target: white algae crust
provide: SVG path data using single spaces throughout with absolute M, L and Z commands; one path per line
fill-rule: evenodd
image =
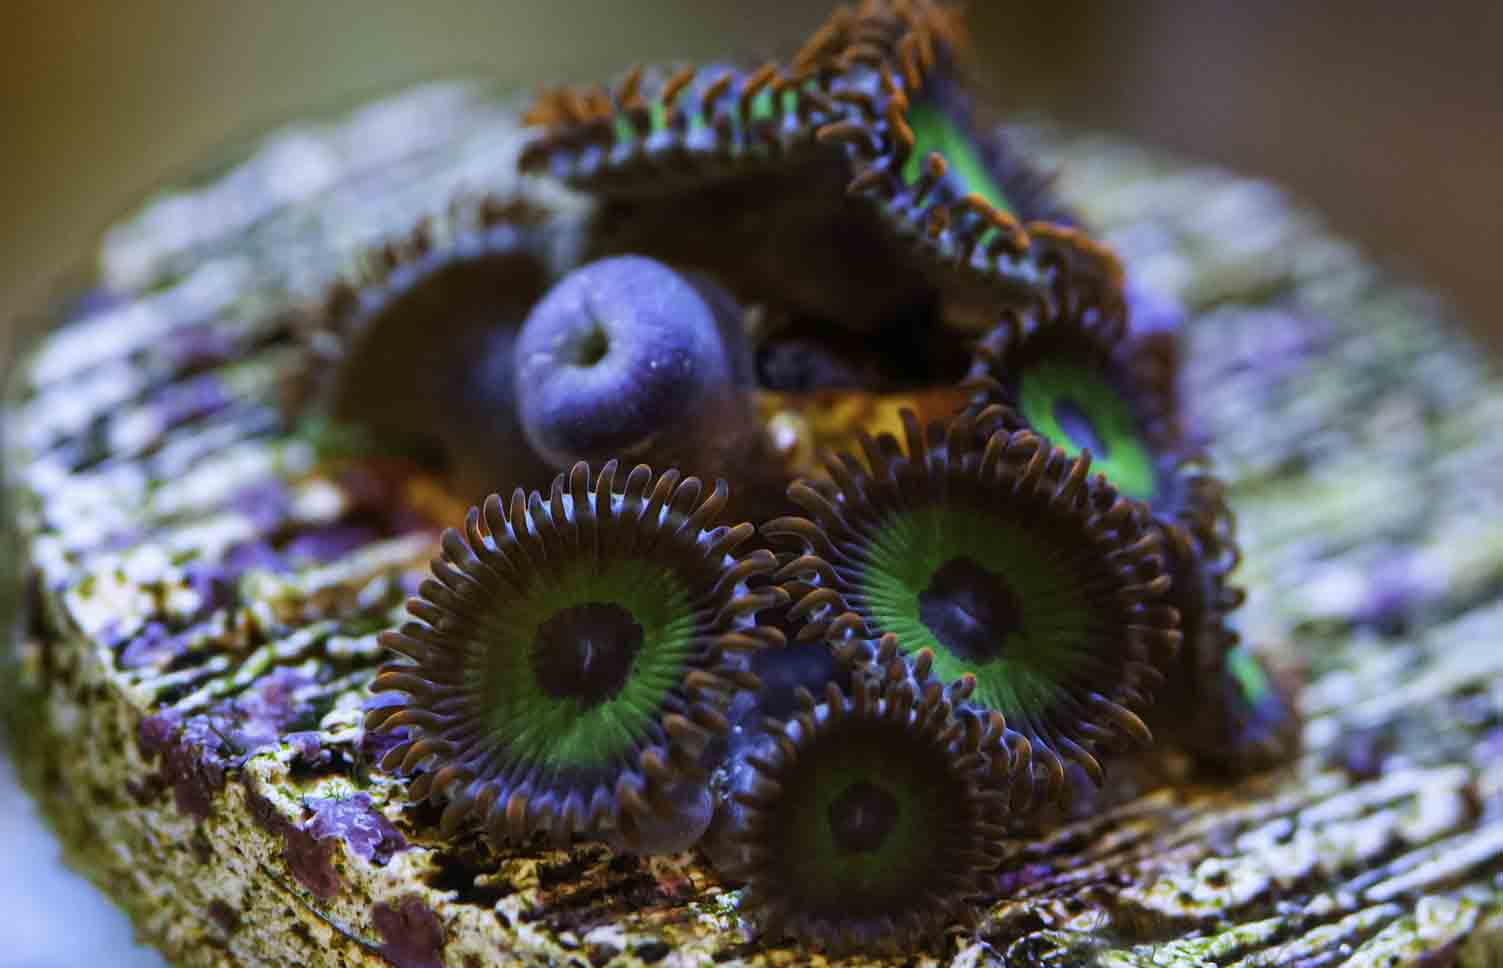
M 7 490 L 25 589 L 9 725 L 20 769 L 75 864 L 130 913 L 140 934 L 176 964 L 198 966 L 734 965 L 819 963 L 797 947 L 754 942 L 737 916 L 738 895 L 692 855 L 643 861 L 586 844 L 571 851 L 493 852 L 478 839 L 440 840 L 432 809 L 409 806 L 400 781 L 373 771 L 381 749 L 360 728 L 380 629 L 393 623 L 435 549 L 429 521 L 403 509 L 412 493 L 354 460 L 320 460 L 320 443 L 283 420 L 277 396 L 299 364 L 286 324 L 373 243 L 402 233 L 458 193 L 513 189 L 517 138 L 507 103 L 478 88 L 432 85 L 336 121 L 277 133 L 251 161 L 158 196 L 104 240 L 101 294 L 21 361 L 5 408 Z M 978 928 L 904 964 L 1184 966 L 1503 965 L 1503 386 L 1430 298 L 1393 285 L 1268 184 L 1183 166 L 1116 142 L 1029 127 L 1016 137 L 1062 174 L 1060 186 L 1126 259 L 1135 285 L 1184 304 L 1190 315 L 1185 394 L 1230 481 L 1246 549 L 1241 632 L 1253 646 L 1303 674 L 1304 753 L 1281 770 L 1227 785 L 1191 777 L 1181 757 L 1163 752 L 1113 769 L 1112 797 L 1058 826 L 1011 840 L 1003 885 Z

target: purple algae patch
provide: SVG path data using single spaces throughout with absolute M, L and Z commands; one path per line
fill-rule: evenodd
M 224 788 L 228 760 L 222 753 L 223 741 L 207 717 L 196 717 L 185 722 L 170 712 L 151 715 L 143 719 L 138 729 L 138 744 L 144 757 L 160 756 L 160 781 L 172 790 L 178 810 L 201 820 L 210 816 L 214 796 Z
M 144 758 L 160 758 L 159 780 L 173 790 L 175 801 L 182 812 L 203 819 L 211 813 L 213 797 L 225 786 L 227 771 L 264 749 L 280 742 L 289 725 L 315 711 L 300 695 L 301 690 L 317 683 L 313 677 L 297 669 L 279 668 L 272 671 L 246 693 L 207 712 L 186 717 L 170 710 L 145 717 L 138 728 L 138 744 Z
M 235 338 L 230 334 L 210 326 L 188 327 L 176 334 L 168 347 L 173 367 L 179 371 L 197 371 L 229 361 L 235 354 L 237 347 Z
M 272 802 L 252 789 L 248 789 L 248 801 L 253 821 L 263 830 L 282 841 L 281 855 L 284 863 L 295 879 L 312 894 L 323 900 L 330 900 L 341 892 L 342 884 L 332 862 L 334 843 L 330 841 L 321 841 L 312 834 L 283 817 Z
M 1136 336 L 1154 333 L 1173 335 L 1181 333 L 1184 329 L 1187 315 L 1184 306 L 1176 299 L 1129 280 L 1125 293 L 1128 304 L 1131 332 Z
M 231 703 L 227 713 L 235 722 L 232 737 L 241 754 L 247 756 L 281 741 L 289 726 L 310 717 L 314 710 L 301 694 L 318 682 L 313 676 L 296 668 L 281 667 L 273 670 Z
M 96 546 L 96 550 L 107 553 L 112 552 L 124 551 L 140 543 L 146 536 L 146 532 L 138 527 L 126 527 L 119 530 L 111 532 Z
M 387 863 L 393 855 L 407 848 L 407 843 L 401 834 L 379 811 L 375 810 L 369 795 L 361 793 L 347 798 L 311 798 L 304 803 L 313 813 L 313 817 L 304 825 L 304 829 L 317 840 L 343 840 L 355 855 L 379 865 Z
M 324 747 L 320 734 L 316 731 L 306 730 L 286 734 L 281 740 L 290 747 L 294 759 L 307 767 L 318 767 L 332 760 L 332 751 Z
M 151 403 L 166 426 L 172 427 L 209 416 L 225 408 L 233 399 L 218 376 L 204 376 L 173 384 L 163 389 Z
M 1475 749 L 1474 754 L 1479 765 L 1490 765 L 1499 761 L 1503 761 L 1503 725 L 1489 730 Z M 1503 808 L 1503 797 L 1499 797 L 1498 807 Z
M 1349 731 L 1336 745 L 1333 765 L 1343 769 L 1355 781 L 1373 781 L 1383 774 L 1387 760 L 1393 753 L 1398 741 L 1392 730 L 1379 727 L 1365 727 Z
M 269 543 L 263 540 L 253 540 L 232 545 L 218 561 L 194 560 L 183 568 L 184 582 L 199 595 L 200 604 L 194 617 L 204 617 L 214 612 L 234 605 L 238 601 L 237 583 L 248 572 L 254 570 L 281 572 L 287 570 L 285 563 Z
M 280 556 L 268 542 L 259 540 L 242 543 L 230 548 L 217 566 L 206 566 L 205 580 L 215 580 L 231 586 L 246 573 L 252 570 L 279 572 L 287 570 L 287 566 Z
M 117 662 L 120 669 L 136 669 L 144 667 L 165 665 L 187 650 L 185 636 L 172 634 L 166 625 L 160 622 L 153 621 L 147 623 L 125 646 L 120 652 Z M 105 642 L 113 647 L 120 643 L 109 640 L 110 636 L 102 636 Z
M 352 854 L 383 866 L 395 854 L 408 848 L 404 837 L 373 807 L 369 796 L 361 794 L 348 798 L 311 798 L 303 805 L 313 815 L 299 826 L 278 813 L 271 801 L 253 792 L 250 798 L 252 815 L 258 826 L 282 840 L 282 858 L 289 871 L 309 892 L 327 901 L 341 893 L 343 886 L 333 862 L 338 842 L 344 842 Z
M 993 892 L 1003 896 L 1014 896 L 1025 889 L 1054 875 L 1057 871 L 1047 863 L 1029 863 L 999 875 Z
M 228 508 L 245 516 L 260 533 L 272 532 L 290 517 L 292 510 L 292 494 L 285 483 L 272 477 L 249 485 L 239 490 L 228 499 Z
M 1413 555 L 1394 552 L 1385 554 L 1369 573 L 1367 591 L 1352 617 L 1357 624 L 1371 627 L 1384 634 L 1401 634 L 1416 613 L 1444 595 L 1445 588 L 1435 581 L 1427 579 L 1417 566 Z
M 368 525 L 349 523 L 320 526 L 300 532 L 289 540 L 283 549 L 283 557 L 290 565 L 325 564 L 335 561 L 383 537 L 379 530 Z
M 443 928 L 436 915 L 416 896 L 407 896 L 394 908 L 384 903 L 377 903 L 372 910 L 372 919 L 375 929 L 383 939 L 378 952 L 398 968 L 444 968 L 441 952 L 444 942 Z

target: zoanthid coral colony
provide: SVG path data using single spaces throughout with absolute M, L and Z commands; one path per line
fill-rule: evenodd
M 1289 754 L 1292 718 L 1281 680 L 1240 645 L 1227 620 L 1243 596 L 1229 580 L 1238 558 L 1233 515 L 1204 454 L 1183 428 L 1173 330 L 1135 331 L 1120 267 L 1001 135 L 967 87 L 965 29 L 955 8 L 939 0 L 871 0 L 838 12 L 786 63 L 633 68 L 613 85 L 547 92 L 527 116 L 537 132 L 519 162 L 534 178 L 560 180 L 585 196 L 584 212 L 550 213 L 515 198 L 472 200 L 375 253 L 364 273 L 337 288 L 310 329 L 305 412 L 351 424 L 425 464 L 471 512 L 448 533 L 404 624 L 381 638 L 396 657 L 378 676 L 366 729 L 396 736 L 381 766 L 439 809 L 444 835 L 478 826 L 493 843 L 589 838 L 647 855 L 699 848 L 742 894 L 742 909 L 762 933 L 832 950 L 906 950 L 978 912 L 1011 824 L 1102 780 L 1124 750 L 1166 741 L 1219 768 L 1259 768 Z M 852 426 L 844 446 L 810 459 L 771 432 L 765 414 L 813 400 L 877 401 L 853 412 L 889 412 L 918 399 L 951 401 L 939 420 L 904 410 L 900 428 Z

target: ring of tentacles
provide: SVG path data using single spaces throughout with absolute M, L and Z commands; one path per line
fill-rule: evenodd
M 410 771 L 433 758 L 437 766 L 414 781 L 412 795 L 446 799 L 441 828 L 451 831 L 472 814 L 498 839 L 519 840 L 541 830 L 566 843 L 574 833 L 608 826 L 632 844 L 640 826 L 675 812 L 674 786 L 703 780 L 702 758 L 711 739 L 727 730 L 724 708 L 731 693 L 746 686 L 730 656 L 765 641 L 742 631 L 759 610 L 778 603 L 777 590 L 751 591 L 746 582 L 775 566 L 768 551 L 734 555 L 752 534 L 752 525 L 715 526 L 727 496 L 723 484 L 706 496 L 698 479 L 636 467 L 618 484 L 617 466 L 610 462 L 595 476 L 584 463 L 557 478 L 548 494 L 514 492 L 508 506 L 495 494 L 467 517 L 463 530 L 446 531 L 432 573 L 410 605 L 414 620 L 382 636 L 382 644 L 411 661 L 385 666 L 371 689 L 406 693 L 408 702 L 378 707 L 369 714 L 368 728 L 406 727 L 409 736 L 386 753 L 382 767 Z
M 774 519 L 763 531 L 800 552 L 778 574 L 797 601 L 792 611 L 807 622 L 800 634 L 824 637 L 871 656 L 886 635 L 907 655 L 931 650 L 942 679 L 974 678 L 976 705 L 1000 713 L 1029 743 L 1054 795 L 1064 790 L 1064 760 L 1075 762 L 1099 783 L 1103 771 L 1091 747 L 1115 736 L 1146 742 L 1150 733 L 1137 713 L 1179 644 L 1178 615 L 1160 602 L 1171 586 L 1160 552 L 1162 538 L 1102 476 L 1091 477 L 1089 458 L 1071 458 L 1029 430 L 982 432 L 966 417 L 922 429 L 909 413 L 904 444 L 890 436 L 861 439 L 865 467 L 851 456 L 827 461 L 828 485 L 794 483 L 789 495 L 809 516 Z
M 308 315 L 308 375 L 288 393 L 294 419 L 360 430 L 363 447 L 397 450 L 428 472 L 454 520 L 403 624 L 380 638 L 396 658 L 377 675 L 366 726 L 396 741 L 380 765 L 412 798 L 436 805 L 441 836 L 478 829 L 493 843 L 590 838 L 645 855 L 702 848 L 763 934 L 836 950 L 908 950 L 977 915 L 1004 839 L 1154 740 L 1219 771 L 1261 768 L 1288 757 L 1297 731 L 1286 676 L 1236 637 L 1236 521 L 1178 396 L 1179 334 L 1173 325 L 1139 329 L 1119 264 L 997 129 L 968 87 L 965 28 L 956 6 L 939 0 L 869 0 L 838 11 L 786 62 L 633 68 L 613 85 L 553 90 L 537 100 L 514 196 L 466 199 L 371 254 Z M 578 206 L 533 189 L 550 179 L 579 190 Z
M 768 934 L 787 934 L 835 952 L 871 949 L 899 952 L 955 923 L 975 922 L 975 900 L 987 892 L 990 872 L 997 864 L 1009 809 L 1008 784 L 1016 765 L 1001 740 L 1002 717 L 965 717 L 958 708 L 971 684 L 946 689 L 929 676 L 928 660 L 916 666 L 894 655 L 885 662 L 856 669 L 847 688 L 828 682 L 820 695 L 800 689 L 798 710 L 785 720 L 771 723 L 769 737 L 745 757 L 749 766 L 730 796 L 739 814 L 735 836 L 742 853 L 730 872 L 751 882 L 741 904 Z

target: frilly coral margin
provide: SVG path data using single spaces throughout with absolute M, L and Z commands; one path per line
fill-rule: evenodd
M 841 117 L 819 129 L 819 140 L 844 147 L 854 172 L 847 191 L 873 200 L 892 229 L 922 256 L 929 270 L 942 280 L 951 297 L 1017 305 L 1021 292 L 1063 303 L 1082 294 L 1121 316 L 1122 268 L 1114 253 L 1065 220 L 1055 220 L 1061 209 L 1038 202 L 1041 178 L 1020 175 L 1021 163 L 1001 158 L 998 145 L 982 145 L 975 136 L 968 107 L 953 76 L 968 47 L 960 5 L 926 0 L 866 0 L 857 11 L 839 11 L 799 57 L 804 69 L 824 77 L 830 100 L 846 108 Z M 933 109 L 955 138 L 947 150 L 928 145 L 917 113 Z M 1006 198 L 1006 187 L 1026 189 L 1022 197 Z M 1052 219 L 1019 220 L 1031 214 L 1048 214 Z M 955 309 L 963 318 L 976 310 Z

